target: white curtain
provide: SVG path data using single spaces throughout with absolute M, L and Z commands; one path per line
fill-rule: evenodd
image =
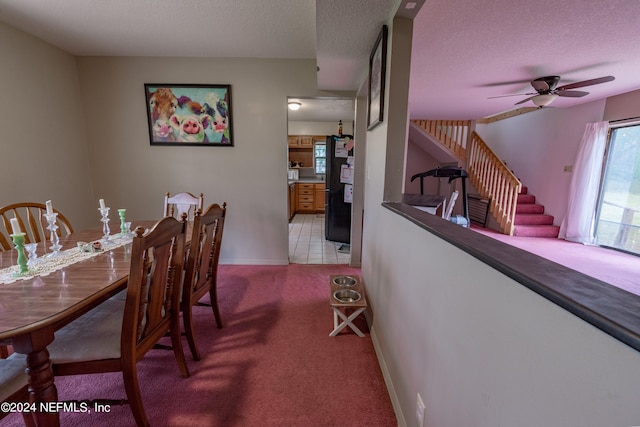
M 573 168 L 573 173 L 569 190 L 568 204 L 565 217 L 561 225 L 559 237 L 571 241 L 587 244 L 595 244 L 594 226 L 595 214 L 600 183 L 601 174 L 609 127 L 609 122 L 588 123 L 581 141 Z

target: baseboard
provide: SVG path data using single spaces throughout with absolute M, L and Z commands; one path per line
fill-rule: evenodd
M 375 330 L 371 325 L 370 317 L 367 312 L 365 316 L 369 325 L 370 335 L 374 348 L 383 376 L 392 404 L 397 419 L 398 427 L 407 427 L 406 420 L 402 411 L 401 406 L 387 367 Z
M 219 263 L 221 265 L 289 265 L 289 261 L 288 258 L 282 259 L 226 259 L 220 258 Z

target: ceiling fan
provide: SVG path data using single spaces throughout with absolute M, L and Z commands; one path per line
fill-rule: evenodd
M 531 82 L 532 87 L 536 90 L 536 93 L 517 94 L 494 97 L 491 98 L 498 98 L 508 96 L 529 96 L 514 105 L 519 105 L 531 100 L 537 107 L 545 107 L 552 103 L 558 96 L 565 97 L 582 97 L 588 95 L 590 92 L 571 90 L 572 89 L 579 88 L 603 83 L 615 80 L 614 76 L 607 76 L 568 84 L 561 86 L 557 86 L 560 80 L 560 76 L 548 76 L 535 79 Z

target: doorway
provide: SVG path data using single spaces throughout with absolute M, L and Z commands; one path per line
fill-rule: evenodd
M 597 244 L 640 255 L 640 125 L 632 125 L 611 129 L 607 147 L 605 164 L 597 212 L 596 233 Z
M 295 110 L 289 108 L 287 125 L 288 137 L 287 163 L 289 168 L 289 261 L 293 263 L 316 264 L 350 264 L 351 258 L 349 250 L 345 250 L 341 242 L 333 242 L 325 240 L 325 193 L 326 151 L 326 136 L 338 134 L 341 121 L 343 134 L 354 134 L 355 102 L 353 98 L 320 98 L 288 97 L 288 104 L 294 103 Z

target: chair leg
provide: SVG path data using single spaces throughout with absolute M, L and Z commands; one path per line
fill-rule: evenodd
M 123 377 L 125 389 L 129 404 L 137 425 L 139 427 L 149 427 L 150 425 L 145 412 L 141 396 L 136 366 L 135 365 L 131 367 L 123 367 Z
M 214 282 L 211 287 L 209 291 L 212 309 L 216 322 L 218 329 L 220 329 L 223 327 L 219 310 L 217 298 L 216 284 Z
M 182 315 L 185 332 L 192 356 L 195 361 L 199 361 L 201 358 L 198 348 L 195 336 L 193 325 L 192 309 L 192 305 L 188 301 L 184 303 L 184 307 L 182 311 Z
M 179 312 L 177 315 L 173 316 L 172 323 L 170 330 L 172 345 L 174 354 L 182 377 L 187 378 L 189 377 L 189 373 L 184 354 L 182 346 L 181 338 L 180 319 Z
M 31 412 L 24 412 L 22 413 L 23 421 L 25 427 L 36 427 L 35 421 Z

